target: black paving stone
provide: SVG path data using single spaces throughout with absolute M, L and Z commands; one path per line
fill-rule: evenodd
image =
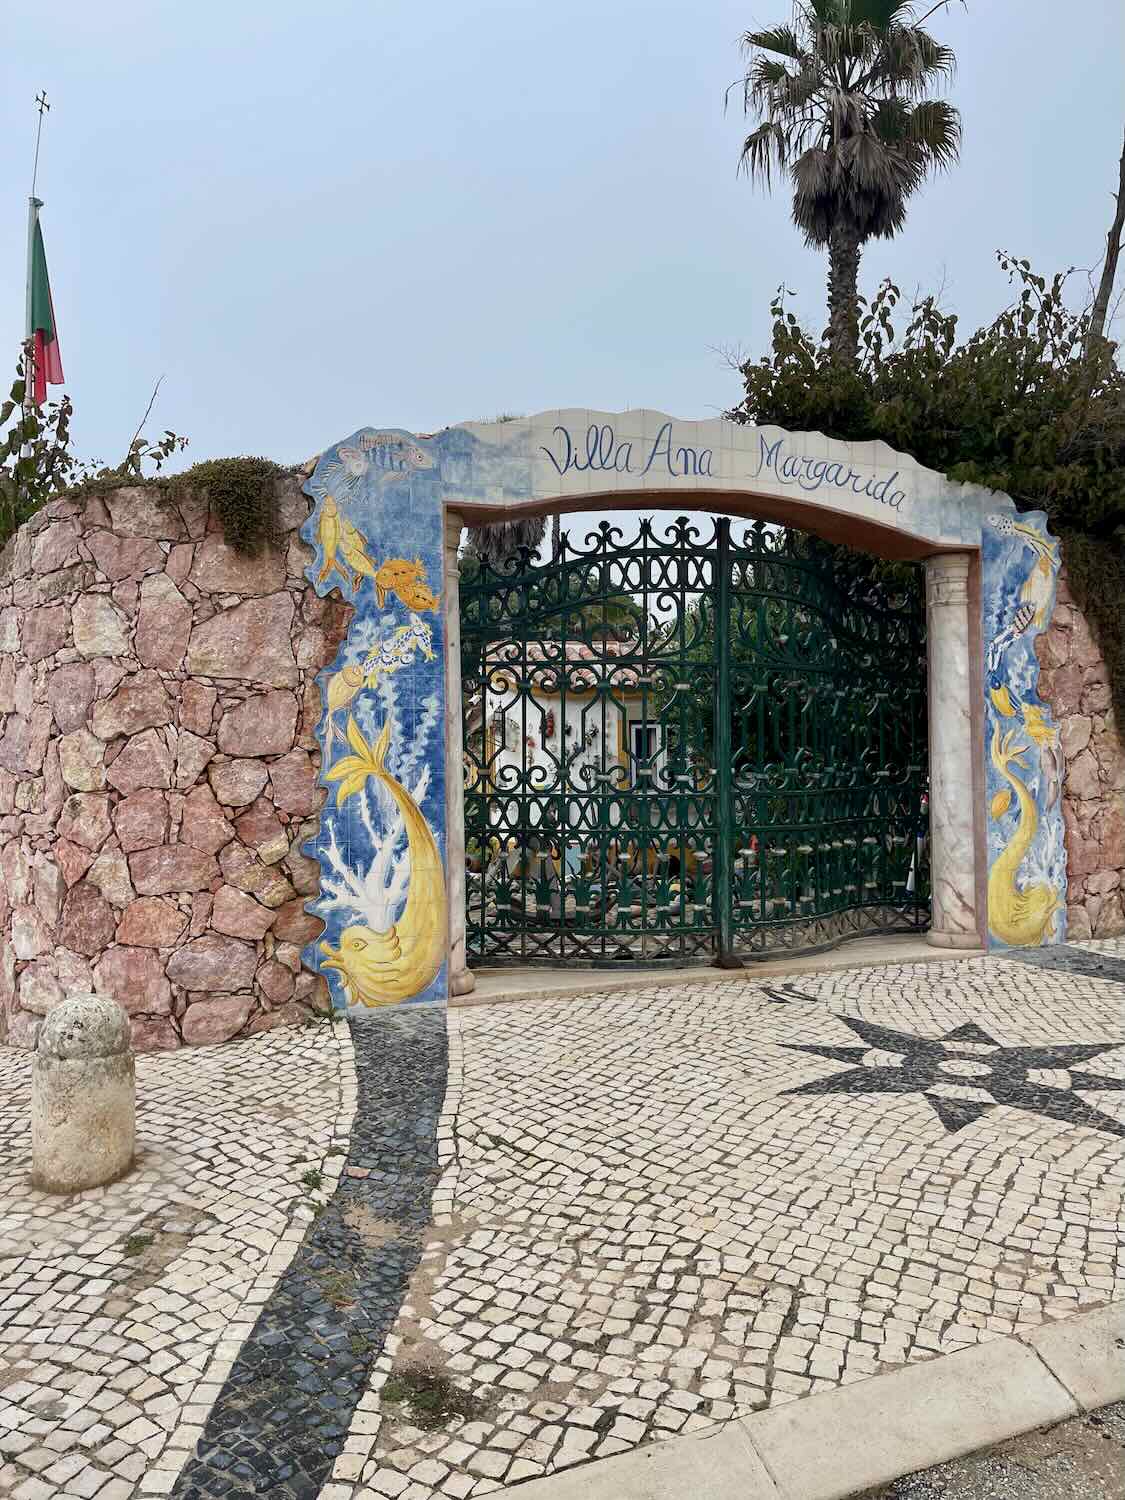
M 1125 984 L 1125 959 L 1105 953 L 1101 953 L 1065 944 L 1037 948 L 1011 949 L 998 952 L 995 956 L 1041 968 L 1064 971 L 1087 977 Z
M 410 1278 L 420 1259 L 422 1234 L 430 1219 L 432 1193 L 438 1177 L 436 1131 L 445 1091 L 447 1051 L 444 1010 L 430 1008 L 389 1012 L 351 1019 L 359 1095 L 346 1164 L 372 1169 L 366 1179 L 343 1175 L 330 1203 L 315 1221 L 262 1311 L 211 1411 L 203 1435 L 172 1492 L 173 1500 L 222 1500 L 237 1495 L 271 1495 L 283 1500 L 314 1500 L 329 1477 L 374 1364 L 397 1317 Z M 375 1248 L 345 1219 L 350 1208 L 398 1228 L 397 1236 Z

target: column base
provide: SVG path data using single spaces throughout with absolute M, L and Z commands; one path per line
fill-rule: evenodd
M 943 932 L 930 930 L 925 933 L 925 940 L 929 945 L 940 948 L 953 949 L 979 949 L 987 946 L 976 933 L 953 932 Z
M 450 997 L 458 997 L 472 993 L 475 989 L 475 975 L 472 971 L 465 969 L 450 976 L 448 987 Z

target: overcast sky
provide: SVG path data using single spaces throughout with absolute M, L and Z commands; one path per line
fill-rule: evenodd
M 782 280 L 799 291 L 798 309 L 820 330 L 825 266 L 791 228 L 785 191 L 768 198 L 735 175 L 742 113 L 723 109 L 723 88 L 738 75 L 741 31 L 788 15 L 787 0 L 574 0 L 565 6 L 522 0 L 325 0 L 314 6 L 283 0 L 58 0 L 6 10 L 0 114 L 4 133 L 0 335 L 13 363 L 23 321 L 26 215 L 38 88 L 51 96 L 40 167 L 44 233 L 79 451 L 119 461 L 158 375 L 166 376 L 152 424 L 190 435 L 188 461 L 228 453 L 264 453 L 286 463 L 306 457 L 365 423 L 425 430 L 462 420 L 569 405 L 659 407 L 684 418 L 714 416 L 738 398 L 737 380 L 716 351 L 725 345 L 759 353 L 768 334 L 768 300 Z M 995 313 L 1006 295 L 992 252 L 1002 246 L 1031 257 L 1039 269 L 1094 264 L 1102 250 L 1121 139 L 1125 25 L 1120 0 L 1072 0 L 1064 29 L 1050 0 L 972 0 L 929 23 L 960 57 L 952 96 L 965 117 L 962 165 L 922 190 L 901 237 L 866 249 L 861 276 L 867 290 L 889 273 L 909 288 L 944 285 L 944 303 L 970 327 Z

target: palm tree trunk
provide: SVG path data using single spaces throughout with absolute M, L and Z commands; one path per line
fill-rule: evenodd
M 1105 328 L 1125 227 L 1125 146 L 1123 146 L 1119 167 L 1119 185 L 1116 197 L 1114 218 L 1107 235 L 1107 247 L 1098 290 L 1093 304 L 1085 352 L 1087 358 L 1098 349 L 1105 337 Z
M 552 561 L 556 563 L 560 562 L 562 549 L 561 538 L 561 516 L 556 512 L 552 517 L 551 527 L 552 547 Z
M 859 334 L 858 295 L 858 272 L 860 256 L 860 240 L 851 226 L 841 225 L 832 230 L 829 241 L 828 303 L 829 309 L 829 344 L 833 357 L 854 367 L 858 362 Z

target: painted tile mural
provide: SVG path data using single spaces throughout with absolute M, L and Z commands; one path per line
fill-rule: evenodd
M 654 411 L 607 414 L 575 409 L 493 424 L 470 424 L 427 435 L 365 428 L 323 452 L 306 487 L 316 505 L 302 533 L 316 552 L 307 576 L 321 596 L 337 589 L 355 608 L 347 640 L 319 680 L 325 707 L 318 727 L 326 801 L 317 838 L 307 850 L 321 864 L 321 893 L 307 904 L 327 925 L 322 938 L 305 949 L 305 962 L 328 979 L 335 1004 L 375 1006 L 447 999 L 450 906 L 447 883 L 443 571 L 443 502 L 467 515 L 483 506 L 491 518 L 529 499 L 560 499 L 573 509 L 639 504 L 692 507 L 708 491 L 787 501 L 855 516 L 945 549 L 982 547 L 982 601 L 985 674 L 989 941 L 1000 946 L 1037 945 L 1064 940 L 1066 878 L 1058 727 L 1038 695 L 1034 638 L 1050 623 L 1060 557 L 1041 512 L 1019 515 L 1005 496 L 951 482 L 880 444 L 836 444 L 815 434 L 790 434 L 720 422 L 682 423 Z
M 328 978 L 336 1007 L 446 999 L 448 918 L 444 866 L 445 820 L 445 693 L 441 588 L 443 544 L 439 461 L 429 444 L 403 432 L 363 429 L 323 453 L 306 487 L 316 505 L 302 532 L 317 554 L 307 574 L 321 596 L 336 588 L 356 608 L 347 639 L 319 680 L 324 710 L 318 729 L 327 798 L 317 839 L 306 851 L 321 864 L 321 892 L 307 907 L 327 923 L 323 937 L 304 951 L 305 962 Z
M 1046 514 L 1018 512 L 989 512 L 982 528 L 982 602 L 985 651 L 989 935 L 992 946 L 1033 946 L 1066 940 L 1066 870 L 1061 799 L 1063 766 L 1058 727 L 1037 692 L 1039 668 L 1033 642 L 1051 621 L 1060 562 L 1058 541 L 1046 531 Z

